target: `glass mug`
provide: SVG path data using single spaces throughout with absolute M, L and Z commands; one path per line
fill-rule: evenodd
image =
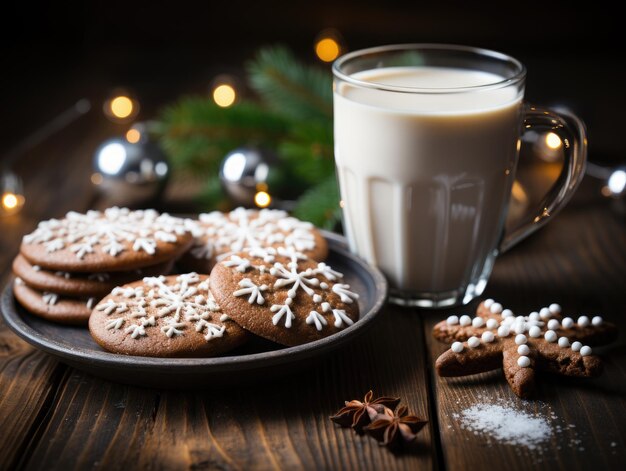
M 342 202 L 344 228 L 351 250 L 382 270 L 390 281 L 390 301 L 402 305 L 436 308 L 468 303 L 484 291 L 497 254 L 505 251 L 546 223 L 570 198 L 583 176 L 586 158 L 586 138 L 584 126 L 576 116 L 534 107 L 523 102 L 526 69 L 519 61 L 502 53 L 469 47 L 431 44 L 409 44 L 378 47 L 357 51 L 342 56 L 333 63 L 335 160 Z M 508 233 L 503 230 L 523 134 L 525 140 L 541 133 L 552 132 L 559 136 L 563 144 L 564 166 L 561 175 L 530 219 Z

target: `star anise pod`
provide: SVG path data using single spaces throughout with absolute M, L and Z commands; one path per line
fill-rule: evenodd
M 332 421 L 344 427 L 353 427 L 357 432 L 362 433 L 363 427 L 369 423 L 376 416 L 384 412 L 385 409 L 395 409 L 400 402 L 400 398 L 386 397 L 382 397 L 372 400 L 373 396 L 372 389 L 365 396 L 363 401 L 356 400 L 346 401 L 345 406 L 334 415 L 330 417 Z
M 428 422 L 416 416 L 408 414 L 408 409 L 405 405 L 398 409 L 397 413 L 390 409 L 386 408 L 372 420 L 372 423 L 364 428 L 365 431 L 377 440 L 383 445 L 393 449 L 397 449 L 415 443 L 417 434 Z

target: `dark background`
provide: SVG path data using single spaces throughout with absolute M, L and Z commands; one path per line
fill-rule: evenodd
M 84 96 L 90 98 L 97 108 L 116 86 L 128 87 L 142 103 L 141 119 L 153 118 L 160 108 L 185 93 L 206 93 L 214 76 L 224 72 L 241 74 L 241 66 L 261 45 L 286 43 L 304 60 L 315 62 L 313 46 L 317 34 L 326 27 L 337 28 L 349 49 L 401 42 L 434 42 L 457 43 L 496 49 L 515 56 L 528 66 L 527 99 L 535 103 L 567 105 L 579 114 L 589 126 L 590 160 L 615 164 L 626 160 L 622 123 L 626 107 L 623 20 L 614 7 L 598 2 L 584 2 L 580 8 L 564 2 L 467 2 L 329 1 L 185 2 L 181 1 L 123 2 L 118 0 L 81 2 L 20 2 L 3 8 L 0 50 L 2 54 L 0 108 L 3 114 L 0 129 L 0 156 L 42 124 Z

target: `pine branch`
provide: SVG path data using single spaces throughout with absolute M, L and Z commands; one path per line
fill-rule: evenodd
M 193 172 L 214 173 L 226 153 L 243 145 L 254 145 L 276 147 L 280 141 L 284 139 L 289 129 L 289 123 L 284 119 L 268 111 L 253 103 L 241 103 L 231 108 L 220 108 L 205 97 L 189 97 L 163 111 L 157 130 L 164 148 L 170 156 L 175 168 Z
M 334 173 L 334 162 L 332 128 L 332 122 L 308 121 L 303 121 L 292 127 L 289 136 L 278 145 L 278 152 L 284 164 L 290 167 L 294 175 L 300 180 L 310 185 L 318 182 Z
M 224 156 L 233 149 L 244 146 L 266 147 L 277 151 L 281 162 L 270 173 L 269 187 L 285 198 L 299 198 L 294 214 L 320 226 L 333 229 L 339 219 L 338 192 L 334 171 L 332 124 L 332 78 L 328 72 L 303 65 L 284 47 L 262 49 L 254 61 L 248 65 L 249 81 L 260 96 L 262 103 L 242 102 L 230 108 L 220 108 L 206 97 L 192 97 L 183 99 L 163 112 L 156 132 L 173 165 L 174 169 L 203 176 L 207 183 L 199 199 L 209 207 L 215 207 L 225 202 L 218 176 L 218 170 Z
M 315 68 L 305 66 L 296 59 L 290 51 L 283 47 L 278 46 L 271 48 L 266 48 L 261 50 L 247 68 L 252 88 L 258 93 L 267 107 L 285 116 L 304 120 L 311 119 L 328 120 L 332 119 L 332 78 L 328 72 Z
M 341 211 L 339 205 L 339 192 L 335 175 L 334 173 L 317 184 L 305 192 L 298 200 L 296 207 L 294 208 L 293 215 L 301 219 L 309 221 L 318 226 L 329 230 L 333 229 L 341 217 Z

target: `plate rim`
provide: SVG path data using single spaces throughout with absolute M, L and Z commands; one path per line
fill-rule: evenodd
M 328 231 L 319 229 L 329 245 L 329 249 L 355 263 L 371 277 L 379 293 L 374 298 L 374 304 L 353 326 L 327 337 L 300 345 L 264 352 L 241 355 L 231 355 L 215 357 L 203 357 L 175 358 L 128 355 L 96 350 L 79 346 L 74 347 L 49 338 L 29 326 L 15 308 L 15 299 L 13 295 L 13 284 L 14 276 L 10 276 L 2 294 L 0 302 L 0 313 L 8 327 L 22 339 L 34 347 L 68 362 L 99 367 L 134 369 L 169 370 L 174 369 L 180 374 L 182 368 L 189 370 L 209 368 L 216 373 L 226 370 L 274 366 L 311 357 L 318 353 L 322 353 L 346 343 L 351 338 L 371 325 L 385 304 L 388 296 L 388 282 L 380 270 L 348 250 L 345 236 Z

